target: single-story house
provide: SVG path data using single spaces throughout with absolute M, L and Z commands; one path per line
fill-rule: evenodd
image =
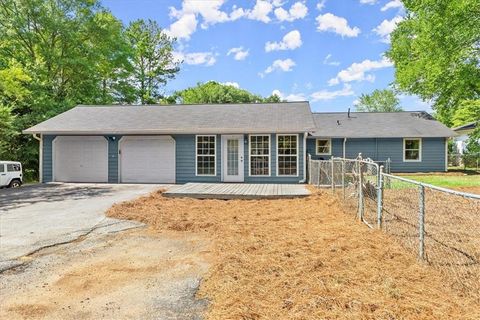
M 79 106 L 25 130 L 24 133 L 33 134 L 40 142 L 40 176 L 42 182 L 172 183 L 203 182 L 294 183 L 302 183 L 306 181 L 308 153 L 315 159 L 341 156 L 354 158 L 360 153 L 377 161 L 392 160 L 392 171 L 446 171 L 446 140 L 454 133 L 425 113 L 411 112 L 390 114 L 382 113 L 312 113 L 308 102 L 275 103 L 195 105 L 109 106 Z
M 478 122 L 474 121 L 454 128 L 452 130 L 457 133 L 457 135 L 454 139 L 455 144 L 457 153 L 459 154 L 463 154 L 466 149 L 467 144 L 467 140 L 468 140 L 471 133 L 477 128 Z
M 442 123 L 434 120 L 427 112 L 414 112 L 406 111 L 385 113 L 379 112 L 365 112 L 313 113 L 316 129 L 309 136 L 307 140 L 307 151 L 313 159 L 327 159 L 331 157 L 356 158 L 360 152 L 363 158 L 369 158 L 375 161 L 384 162 L 390 159 L 392 172 L 430 172 L 447 170 L 447 154 L 448 139 L 456 134 Z
M 144 106 L 79 106 L 30 128 L 23 132 L 37 135 L 41 145 L 40 166 L 41 181 L 78 182 L 140 183 L 232 182 L 268 183 L 305 183 L 306 173 L 305 148 L 307 134 L 315 128 L 308 101 L 286 103 L 256 104 Z

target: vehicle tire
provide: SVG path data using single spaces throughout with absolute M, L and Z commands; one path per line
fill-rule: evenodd
M 22 185 L 21 181 L 17 180 L 12 180 L 9 185 L 10 188 L 17 188 L 21 186 Z

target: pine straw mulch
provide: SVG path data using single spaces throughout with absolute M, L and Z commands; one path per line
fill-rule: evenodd
M 372 230 L 354 220 L 353 215 L 344 213 L 336 199 L 326 192 L 312 190 L 314 194 L 306 198 L 274 200 L 220 200 L 176 199 L 163 197 L 161 190 L 146 197 L 113 206 L 106 214 L 111 217 L 141 221 L 157 230 L 202 233 L 212 240 L 210 271 L 202 283 L 198 296 L 208 298 L 211 302 L 205 319 L 457 319 L 478 319 L 477 301 L 461 296 L 448 286 L 436 270 L 419 264 L 414 255 L 410 254 L 380 231 Z

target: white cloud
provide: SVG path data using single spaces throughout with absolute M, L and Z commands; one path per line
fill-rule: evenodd
M 340 62 L 336 61 L 332 61 L 330 60 L 332 56 L 332 54 L 328 54 L 325 58 L 324 57 L 323 64 L 334 66 L 336 66 L 340 65 Z
M 240 60 L 244 60 L 249 54 L 249 50 L 244 50 L 243 47 L 235 47 L 237 48 L 232 48 L 228 51 L 227 56 L 228 56 L 232 54 L 234 55 L 234 59 L 240 61 Z
M 277 42 L 267 42 L 265 45 L 265 51 L 267 52 L 281 50 L 293 50 L 300 47 L 302 44 L 301 35 L 299 31 L 297 30 L 293 30 L 285 35 L 282 40 L 283 41 Z
M 174 52 L 173 55 L 174 55 L 174 59 L 178 61 L 182 61 L 187 64 L 190 65 L 198 65 L 211 66 L 215 64 L 216 62 L 215 54 L 211 52 L 196 52 L 188 53 L 178 52 Z
M 313 102 L 323 100 L 331 100 L 341 96 L 350 96 L 354 94 L 353 89 L 352 91 L 351 85 L 347 84 L 345 84 L 343 88 L 335 91 L 323 90 L 312 93 L 310 96 Z
M 288 11 L 280 7 L 275 9 L 274 13 L 278 20 L 283 21 L 288 21 L 290 22 L 299 19 L 304 19 L 308 12 L 308 8 L 307 7 L 304 3 L 300 2 L 295 2 Z
M 316 18 L 317 24 L 317 31 L 328 31 L 333 32 L 339 34 L 343 37 L 357 37 L 361 30 L 357 27 L 353 27 L 353 28 L 348 25 L 348 21 L 344 18 L 336 16 L 331 13 L 325 13 L 327 14 L 320 15 Z
M 234 87 L 236 88 L 240 88 L 240 85 L 236 82 L 227 82 L 229 81 L 222 83 L 221 84 Z
M 169 36 L 175 37 L 179 39 L 184 39 L 188 40 L 192 34 L 196 31 L 197 25 L 197 20 L 195 14 L 186 14 L 181 16 L 178 20 L 171 24 L 169 28 L 166 32 Z
M 372 5 L 376 3 L 378 1 L 376 0 L 360 0 L 360 3 L 363 4 L 367 4 Z
M 399 0 L 392 0 L 385 4 L 381 9 L 381 11 L 386 11 L 390 9 L 399 8 L 403 8 L 403 5 L 401 1 Z
M 273 5 L 270 2 L 262 0 L 257 0 L 255 5 L 253 9 L 245 11 L 246 13 L 246 17 L 252 20 L 256 20 L 261 21 L 265 23 L 271 22 L 271 18 L 269 16 L 269 15 L 273 9 Z
M 322 11 L 325 6 L 326 0 L 321 0 L 317 5 L 317 7 L 316 5 L 317 10 Z
M 182 9 L 178 11 L 175 7 L 170 7 L 170 16 L 175 18 L 180 19 L 184 16 L 189 14 L 200 15 L 203 19 L 202 28 L 206 28 L 210 25 L 218 23 L 225 22 L 229 20 L 229 15 L 225 12 L 220 10 L 220 7 L 224 4 L 225 0 L 194 1 L 183 0 L 182 5 Z
M 354 63 L 346 69 L 339 72 L 336 77 L 329 80 L 329 85 L 335 85 L 341 82 L 364 81 L 369 81 L 373 82 L 375 80 L 375 76 L 371 74 L 367 74 L 367 72 L 378 69 L 390 67 L 394 64 L 390 60 L 385 57 L 377 61 L 365 60 L 359 63 Z
M 392 31 L 396 28 L 397 24 L 403 20 L 403 17 L 399 16 L 397 16 L 389 20 L 383 20 L 377 27 L 372 30 L 373 31 L 381 37 L 381 41 L 387 43 L 391 42 L 390 41 L 390 35 Z
M 262 77 L 274 71 L 290 72 L 292 69 L 296 64 L 292 59 L 289 58 L 284 60 L 279 59 L 274 61 L 264 72 L 259 74 Z
M 286 95 L 279 90 L 277 89 L 272 91 L 272 95 L 276 95 L 280 97 L 282 100 L 293 101 L 305 101 L 307 100 L 304 94 L 302 93 L 294 93 L 287 95 Z

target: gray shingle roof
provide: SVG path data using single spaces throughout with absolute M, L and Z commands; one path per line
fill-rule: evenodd
M 480 119 L 478 122 L 476 121 L 475 121 L 468 123 L 464 124 L 464 125 L 453 128 L 452 129 L 453 131 L 457 131 L 468 130 L 475 129 L 478 123 L 480 123 Z
M 339 138 L 366 138 L 381 137 L 388 138 L 411 137 L 451 137 L 457 134 L 441 123 L 435 120 L 427 112 L 405 112 L 383 113 L 355 112 L 350 113 L 350 119 L 347 112 L 340 113 L 313 113 L 316 128 L 312 135 L 316 137 Z
M 176 105 L 166 106 L 162 105 L 142 106 L 79 106 L 25 130 L 24 133 L 61 134 L 163 134 L 186 133 L 246 133 L 307 132 L 313 130 L 314 123 L 308 102 L 293 102 L 289 103 L 235 104 L 185 105 Z

